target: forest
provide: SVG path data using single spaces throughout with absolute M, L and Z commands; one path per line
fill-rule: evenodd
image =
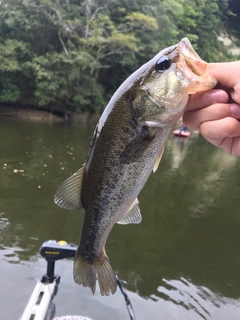
M 240 46 L 240 0 L 124 0 L 120 1 L 114 0 L 1 0 L 0 5 L 0 104 L 6 106 L 16 105 L 22 107 L 44 108 L 52 112 L 59 112 L 70 113 L 76 111 L 95 113 L 101 113 L 112 94 L 128 76 L 162 49 L 176 43 L 183 37 L 188 37 L 201 57 L 209 62 L 238 60 L 239 56 L 233 55 L 230 49 L 219 40 L 219 36 L 223 34 L 236 45 Z

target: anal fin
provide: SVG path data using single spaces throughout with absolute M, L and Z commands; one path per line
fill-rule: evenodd
M 120 224 L 137 224 L 141 222 L 142 221 L 142 217 L 140 212 L 139 203 L 138 199 L 136 198 L 134 202 L 127 212 L 117 223 Z

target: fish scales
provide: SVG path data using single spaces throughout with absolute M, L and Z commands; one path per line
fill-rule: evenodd
M 103 240 L 102 236 L 98 237 L 97 233 L 102 235 L 111 230 L 112 226 L 108 222 L 112 220 L 112 225 L 121 218 L 122 212 L 126 211 L 138 194 L 140 190 L 141 184 L 147 180 L 151 172 L 157 156 L 165 141 L 160 138 L 165 136 L 161 133 L 164 129 L 149 128 L 149 134 L 154 138 L 148 141 L 137 157 L 131 158 L 126 156 L 130 153 L 125 152 L 126 146 L 130 144 L 132 140 L 141 135 L 141 130 L 144 126 L 139 123 L 133 118 L 134 111 L 132 105 L 127 105 L 121 109 L 116 105 L 101 131 L 98 138 L 96 144 L 92 146 L 89 156 L 91 162 L 85 172 L 83 179 L 81 200 L 85 211 L 94 213 L 84 217 L 84 219 L 81 242 L 81 254 L 86 251 L 83 244 L 90 238 L 94 247 L 94 239 L 96 243 L 96 250 L 97 252 L 103 243 L 99 247 L 99 238 Z M 89 234 L 89 225 L 94 225 L 96 222 L 96 217 L 98 217 L 98 231 L 95 227 L 95 237 Z M 118 126 L 113 135 L 111 128 Z M 115 220 L 111 219 L 113 212 L 115 213 Z M 97 155 L 92 156 L 92 152 Z M 95 193 L 90 191 L 95 189 Z M 127 204 L 125 201 L 127 197 Z
M 102 295 L 108 295 L 116 291 L 117 284 L 114 272 L 105 251 L 105 244 L 109 234 L 115 223 L 125 224 L 142 222 L 137 197 L 152 172 L 156 170 L 163 154 L 164 145 L 173 126 L 182 115 L 190 94 L 211 89 L 216 85 L 216 80 L 207 74 L 207 63 L 201 60 L 192 47 L 188 39 L 184 38 L 177 45 L 164 49 L 151 60 L 131 75 L 120 87 L 113 96 L 100 119 L 93 136 L 86 162 L 78 171 L 61 185 L 55 196 L 55 203 L 64 208 L 72 210 L 84 208 L 84 215 L 80 241 L 76 254 L 74 265 L 74 279 L 76 283 L 90 288 L 95 293 L 97 280 Z

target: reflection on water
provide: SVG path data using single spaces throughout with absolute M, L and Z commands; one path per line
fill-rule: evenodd
M 177 138 L 172 137 L 168 140 L 163 158 L 157 172 L 151 176 L 139 198 L 143 220 L 140 225 L 115 226 L 109 237 L 106 249 L 113 265 L 128 290 L 138 319 L 192 319 L 234 320 L 240 317 L 240 305 L 238 300 L 240 295 L 240 255 L 239 251 L 240 235 L 240 210 L 239 205 L 240 183 L 240 158 L 231 157 L 209 144 L 195 133 L 182 144 Z M 38 253 L 40 245 L 47 239 L 62 239 L 77 243 L 79 238 L 82 216 L 80 211 L 69 212 L 57 207 L 53 202 L 53 195 L 60 184 L 71 174 L 80 168 L 85 160 L 94 128 L 89 128 L 78 126 L 34 124 L 0 119 L 0 205 L 0 303 L 0 319 L 18 318 L 23 310 L 37 279 L 44 274 L 46 265 Z M 97 320 L 128 319 L 124 302 L 120 292 L 111 297 L 92 296 L 90 290 L 77 286 L 72 280 L 72 261 L 59 261 L 57 265 L 57 272 L 62 276 L 60 290 L 55 300 L 58 314 L 81 314 Z
M 216 293 L 211 292 L 208 288 L 194 285 L 189 281 L 181 277 L 180 280 L 169 280 L 163 279 L 164 285 L 159 287 L 158 290 L 160 294 L 163 298 L 172 302 L 177 305 L 182 305 L 188 310 L 194 310 L 198 315 L 204 319 L 210 318 L 211 314 L 211 309 L 215 307 L 219 308 L 220 306 L 225 304 L 225 298 Z

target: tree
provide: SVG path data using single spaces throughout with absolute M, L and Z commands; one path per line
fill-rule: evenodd
M 175 44 L 182 38 L 186 36 L 190 39 L 200 56 L 208 61 L 231 59 L 231 56 L 217 39 L 219 27 L 231 25 L 232 34 L 239 36 L 239 24 L 237 19 L 230 22 L 231 10 L 236 10 L 235 15 L 239 15 L 239 6 L 236 0 L 163 0 L 133 0 L 122 0 L 120 5 L 118 0 L 84 0 L 80 2 L 75 0 L 1 0 L 0 8 L 0 102 L 14 103 L 70 112 L 76 110 L 95 112 L 101 112 L 112 94 L 117 88 L 131 73 L 165 47 Z

